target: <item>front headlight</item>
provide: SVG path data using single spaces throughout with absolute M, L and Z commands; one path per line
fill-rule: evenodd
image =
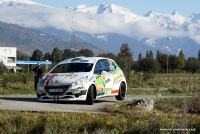
M 87 78 L 89 77 L 85 76 L 87 77 L 83 77 L 72 83 L 72 86 L 78 85 L 82 85 L 86 83 L 87 82 Z

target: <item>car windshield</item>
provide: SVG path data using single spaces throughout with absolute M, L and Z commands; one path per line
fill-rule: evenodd
M 92 70 L 93 64 L 91 63 L 64 63 L 66 64 L 61 64 L 56 66 L 51 72 L 52 73 L 62 73 L 77 72 L 90 72 Z

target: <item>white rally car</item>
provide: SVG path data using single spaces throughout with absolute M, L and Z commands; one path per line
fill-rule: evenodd
M 37 97 L 39 101 L 85 101 L 89 105 L 93 105 L 95 99 L 102 97 L 111 96 L 115 96 L 117 100 L 124 100 L 126 95 L 127 85 L 125 77 L 123 72 L 116 63 L 112 59 L 100 57 L 78 57 L 65 60 L 56 65 L 53 69 L 43 76 L 38 83 L 37 88 Z

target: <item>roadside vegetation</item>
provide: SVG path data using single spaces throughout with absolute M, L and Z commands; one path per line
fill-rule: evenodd
M 151 95 L 155 96 L 154 111 L 144 111 L 136 107 L 124 107 L 124 106 L 137 100 L 120 102 L 114 105 L 108 106 L 100 110 L 103 114 L 84 112 L 86 113 L 76 113 L 54 112 L 32 112 L 22 111 L 4 110 L 0 110 L 0 133 L 13 133 L 32 134 L 67 133 L 79 134 L 81 133 L 86 134 L 90 133 L 99 134 L 108 134 L 113 133 L 118 134 L 143 133 L 141 134 L 152 133 L 170 133 L 174 132 L 179 133 L 200 133 L 200 116 L 199 118 L 200 111 L 199 80 L 198 74 L 194 74 L 197 78 L 193 80 L 186 79 L 186 80 L 177 79 L 171 80 L 166 79 L 156 80 L 150 79 L 148 80 L 140 79 L 145 76 L 139 75 L 131 75 L 129 85 L 135 88 L 129 90 L 127 95 Z M 9 95 L 35 95 L 33 80 L 33 74 L 29 74 L 21 72 L 11 73 L 4 74 L 0 76 L 0 96 Z M 159 98 L 159 96 L 164 96 L 166 95 L 181 96 L 185 95 L 192 96 L 188 98 Z M 167 75 L 156 75 L 161 78 L 171 77 Z M 154 90 L 143 90 L 143 88 L 154 88 Z M 167 88 L 163 90 L 158 90 L 161 88 Z M 188 77 L 192 76 L 184 74 Z M 175 75 L 179 77 L 178 74 Z
M 128 82 L 128 90 L 127 95 L 145 95 L 154 96 L 154 111 L 145 111 L 137 107 L 130 107 L 126 104 L 131 104 L 137 100 L 127 101 L 123 101 L 113 105 L 108 106 L 100 110 L 101 113 L 89 113 L 91 112 L 79 113 L 51 112 L 45 112 L 5 110 L 0 110 L 0 133 L 31 134 L 66 134 L 91 134 L 148 134 L 155 134 L 159 133 L 163 134 L 170 133 L 180 133 L 193 134 L 200 133 L 200 80 L 199 69 L 200 51 L 198 59 L 194 58 L 184 59 L 184 55 L 181 50 L 179 56 L 171 55 L 169 57 L 168 74 L 166 68 L 167 64 L 166 61 L 167 55 L 157 52 L 157 58 L 153 60 L 153 54 L 151 51 L 147 51 L 145 58 L 142 58 L 142 54 L 138 55 L 138 60 L 136 63 L 132 58 L 132 53 L 127 44 L 123 44 L 120 49 L 120 53 L 116 56 L 110 53 L 108 54 L 99 54 L 99 56 L 105 56 L 114 59 L 123 70 Z M 15 72 L 11 70 L 9 72 L 5 71 L 5 67 L 1 65 L 0 70 L 1 73 L 0 78 L 0 96 L 11 95 L 35 95 L 34 86 L 34 78 L 31 72 L 27 73 L 26 68 L 20 72 Z M 49 55 L 55 63 L 57 59 L 61 58 L 61 51 L 55 48 L 51 54 L 46 54 L 46 59 Z M 42 58 L 43 56 L 38 49 L 31 58 L 35 60 L 44 60 L 42 59 L 36 59 L 38 52 Z M 162 98 L 159 96 L 180 96 L 179 98 Z M 190 96 L 183 99 L 181 96 Z M 144 90 L 144 88 L 148 88 L 152 90 Z M 65 54 L 69 53 L 67 49 Z M 31 70 L 31 66 L 29 66 L 29 70 Z M 82 53 L 86 51 L 85 49 Z

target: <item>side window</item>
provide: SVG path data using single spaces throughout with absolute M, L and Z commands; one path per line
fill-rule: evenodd
M 107 60 L 103 60 L 104 71 L 105 71 L 109 72 L 110 70 L 109 64 Z
M 103 68 L 101 64 L 101 61 L 98 61 L 96 65 L 95 64 L 95 68 L 94 73 L 97 74 L 102 72 L 103 70 Z
M 98 62 L 95 67 L 95 73 L 94 71 L 95 74 L 100 73 L 103 71 L 108 71 L 106 72 L 110 71 L 108 62 L 106 61 L 108 60 L 102 60 L 98 61 Z
M 116 63 L 110 60 L 107 60 L 109 64 L 109 68 L 111 72 L 112 71 L 116 69 Z

